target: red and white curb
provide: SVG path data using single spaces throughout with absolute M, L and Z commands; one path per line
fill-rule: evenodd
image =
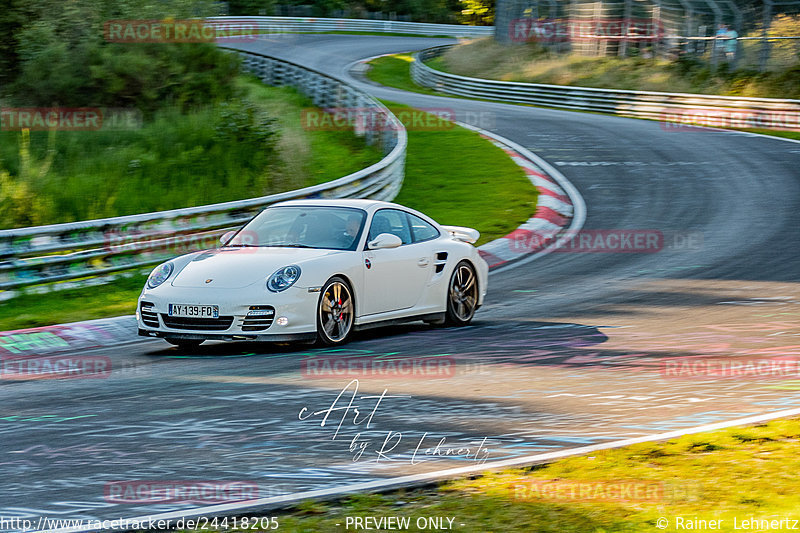
M 58 354 L 66 352 L 83 352 L 93 349 L 127 344 L 142 341 L 137 335 L 137 326 L 135 316 L 130 315 L 64 324 L 0 332 L 0 361 L 5 357 L 17 357 L 29 355 L 35 357 Z M 3 376 L 0 367 L 0 380 Z
M 511 233 L 480 246 L 479 253 L 487 262 L 492 271 L 525 263 L 547 253 L 579 230 L 585 221 L 586 211 L 585 203 L 575 187 L 557 170 L 542 159 L 518 144 L 494 133 L 459 122 L 460 126 L 475 131 L 501 149 L 517 164 L 521 167 L 539 193 L 535 214 Z

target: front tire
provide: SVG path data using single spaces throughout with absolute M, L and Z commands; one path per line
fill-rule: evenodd
M 336 276 L 327 281 L 321 292 L 317 308 L 317 333 L 318 341 L 322 344 L 331 346 L 345 343 L 351 334 L 353 326 L 355 313 L 355 306 L 352 291 L 349 285 L 343 278 Z
M 477 308 L 478 298 L 478 280 L 474 267 L 467 261 L 461 261 L 456 266 L 451 276 L 448 288 L 447 301 L 446 324 L 454 326 L 464 326 L 470 323 Z

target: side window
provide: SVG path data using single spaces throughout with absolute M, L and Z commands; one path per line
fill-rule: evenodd
M 373 217 L 368 239 L 372 240 L 382 233 L 388 233 L 393 234 L 399 237 L 404 245 L 412 242 L 410 229 L 406 215 L 404 212 L 392 209 L 381 209 L 375 213 Z
M 409 219 L 411 227 L 413 242 L 419 242 L 433 239 L 439 237 L 439 231 L 433 226 L 419 217 L 409 213 L 407 215 Z

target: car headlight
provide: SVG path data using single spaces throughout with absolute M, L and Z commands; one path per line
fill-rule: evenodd
M 295 265 L 289 265 L 278 270 L 270 276 L 267 282 L 267 288 L 273 292 L 280 292 L 289 288 L 299 279 L 301 272 L 300 267 Z
M 149 276 L 146 284 L 148 288 L 153 289 L 163 284 L 169 277 L 173 271 L 174 268 L 172 263 L 168 262 L 156 267 Z

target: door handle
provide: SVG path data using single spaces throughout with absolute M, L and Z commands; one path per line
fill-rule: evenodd
M 419 265 L 417 266 L 423 267 L 427 266 L 430 262 L 429 258 L 423 257 L 424 258 L 420 258 L 417 263 Z

